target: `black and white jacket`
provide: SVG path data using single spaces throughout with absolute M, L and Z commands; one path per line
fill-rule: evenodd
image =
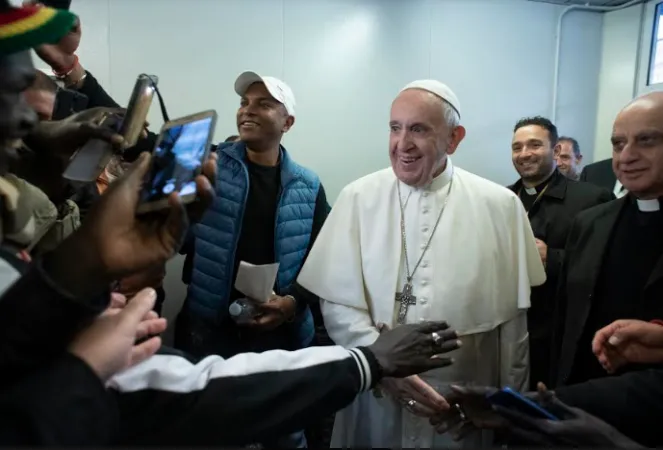
M 105 385 L 85 363 L 66 351 L 70 338 L 108 306 L 109 294 L 88 300 L 76 299 L 59 289 L 36 262 L 28 269 L 15 256 L 0 251 L 0 279 L 6 279 L 0 301 L 0 355 L 0 445 L 101 445 L 114 443 L 175 445 L 180 444 L 234 445 L 260 441 L 298 429 L 351 403 L 358 393 L 368 390 L 378 381 L 380 368 L 373 354 L 366 347 L 347 350 L 337 346 L 310 348 L 293 352 L 277 350 L 258 354 L 242 354 L 226 360 L 214 355 L 194 364 L 181 354 L 172 354 L 166 349 L 148 360 L 116 376 Z
M 313 347 L 292 352 L 277 350 L 257 354 L 251 353 L 241 354 L 226 360 L 218 356 L 210 356 L 194 365 L 183 357 L 171 355 L 156 355 L 145 362 L 113 378 L 108 385 L 117 398 L 120 414 L 120 444 L 199 445 L 242 445 L 257 441 L 264 441 L 302 428 L 350 404 L 358 394 L 373 387 L 378 378 L 379 368 L 374 356 L 369 350 L 362 348 L 348 350 L 338 346 L 325 347 Z

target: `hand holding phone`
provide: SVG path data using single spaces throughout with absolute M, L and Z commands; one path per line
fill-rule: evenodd
M 514 410 L 526 415 L 534 418 L 551 420 L 555 421 L 559 420 L 558 418 L 535 402 L 524 396 L 518 392 L 508 387 L 506 387 L 488 396 L 487 399 L 492 405 L 501 406 L 501 407 Z
M 119 132 L 124 138 L 125 148 L 133 147 L 138 139 L 144 131 L 146 118 L 155 92 L 158 80 L 157 76 L 141 74 L 137 79 L 125 114 L 119 127 Z M 104 142 L 99 140 L 91 140 L 74 155 L 63 175 L 68 180 L 83 182 L 91 182 L 96 180 L 112 156 L 113 152 L 112 148 Z
M 179 193 L 181 201 L 185 204 L 192 202 L 196 195 L 196 178 L 201 172 L 203 163 L 207 160 L 216 122 L 216 111 L 207 111 L 168 122 L 164 125 L 157 140 L 152 159 L 151 167 L 141 193 L 137 213 L 143 213 L 166 208 L 168 204 L 168 198 L 171 193 L 175 192 Z

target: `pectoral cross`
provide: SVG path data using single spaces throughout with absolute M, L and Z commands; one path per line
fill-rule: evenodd
M 407 312 L 410 305 L 416 305 L 416 297 L 412 293 L 412 286 L 409 281 L 405 283 L 402 293 L 396 293 L 395 300 L 400 303 L 397 322 L 400 324 L 405 324 L 406 320 Z

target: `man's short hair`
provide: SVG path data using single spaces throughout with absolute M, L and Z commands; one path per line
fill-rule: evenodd
M 224 143 L 235 142 L 239 140 L 239 136 L 237 135 L 231 135 L 225 139 Z
M 576 158 L 580 158 L 582 156 L 580 150 L 579 144 L 577 140 L 571 137 L 565 136 L 563 136 L 558 139 L 558 143 L 565 142 L 570 142 L 572 146 L 573 152 Z
M 49 92 L 54 93 L 59 89 L 58 85 L 55 80 L 54 80 L 43 72 L 37 69 L 35 79 L 30 89 L 40 90 Z
M 539 126 L 547 130 L 549 135 L 549 139 L 552 147 L 553 147 L 558 143 L 559 139 L 558 131 L 555 125 L 548 119 L 544 117 L 540 116 L 530 117 L 524 118 L 518 121 L 514 128 L 513 132 L 515 133 L 518 129 L 528 126 L 534 125 Z

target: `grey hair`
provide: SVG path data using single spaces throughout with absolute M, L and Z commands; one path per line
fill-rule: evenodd
M 443 116 L 450 130 L 452 130 L 460 125 L 460 117 L 458 112 L 450 103 L 443 99 L 441 99 L 442 101 Z

